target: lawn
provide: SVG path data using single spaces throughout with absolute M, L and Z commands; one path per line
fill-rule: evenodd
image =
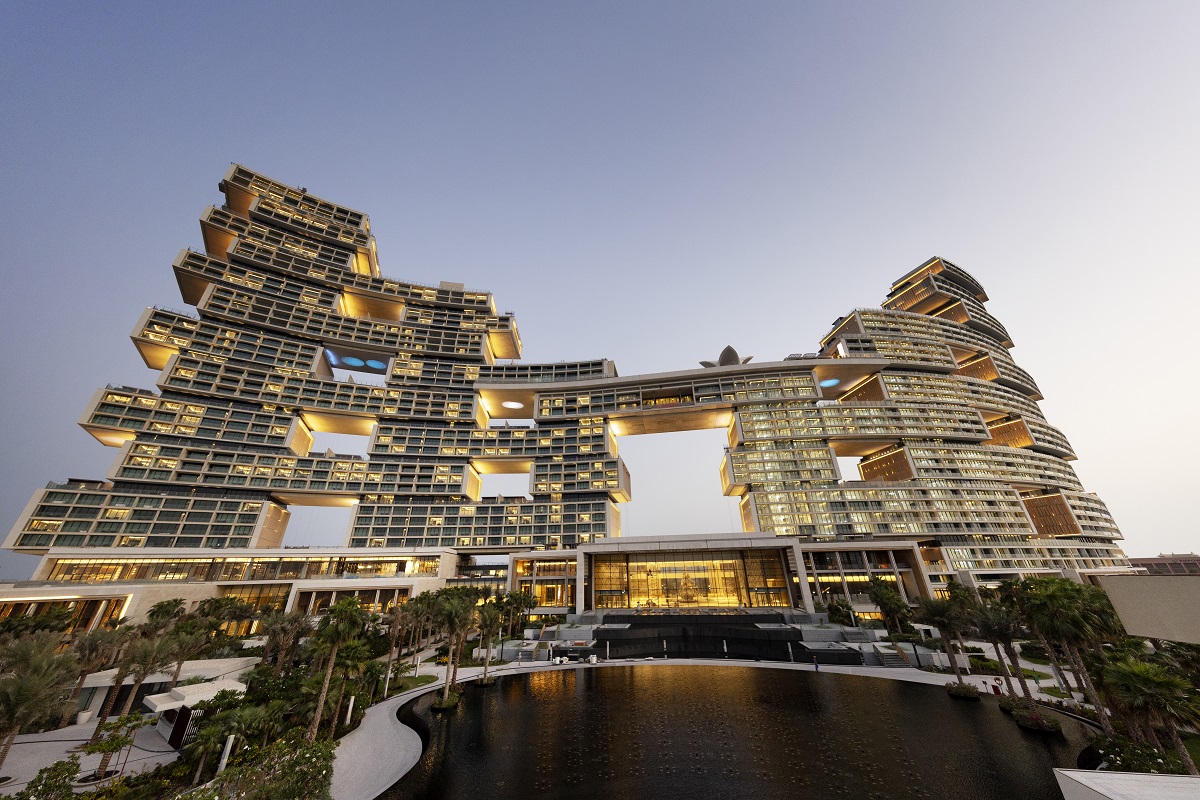
M 389 688 L 389 696 L 403 692 L 432 683 L 437 679 L 435 675 L 405 676 L 393 684 Z
M 971 655 L 970 660 L 972 671 L 978 674 L 985 674 L 998 676 L 1002 675 L 999 662 L 982 656 Z M 1047 673 L 1037 671 L 1027 668 L 1021 668 L 1028 680 L 1046 679 L 1053 677 Z

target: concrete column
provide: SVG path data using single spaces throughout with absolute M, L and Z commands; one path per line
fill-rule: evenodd
M 96 612 L 89 621 L 86 627 L 87 632 L 95 630 L 99 625 L 112 601 L 109 598 L 101 601 Z
M 904 586 L 902 578 L 898 569 L 894 551 L 888 550 L 888 558 L 891 565 L 897 588 L 905 602 L 910 602 L 907 591 Z
M 585 610 L 586 599 L 585 586 L 585 579 L 588 568 L 587 558 L 586 554 L 577 551 L 576 581 L 575 592 L 576 599 L 575 606 L 577 614 L 582 614 Z
M 797 572 L 800 599 L 806 612 L 810 614 L 815 614 L 815 607 L 808 581 L 808 575 L 804 560 L 804 555 L 799 542 L 795 541 L 792 546 Z
M 977 589 L 977 583 L 974 574 L 969 570 L 957 570 L 956 575 L 960 583 L 965 587 L 972 590 Z
M 841 556 L 841 551 L 831 551 L 834 555 L 838 569 L 838 573 L 841 580 L 841 585 L 844 599 L 852 606 L 853 602 L 849 592 Z

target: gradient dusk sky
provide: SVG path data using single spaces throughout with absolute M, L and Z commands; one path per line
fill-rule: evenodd
M 128 337 L 145 306 L 183 307 L 169 265 L 181 247 L 201 248 L 199 214 L 222 199 L 216 187 L 231 161 L 370 214 L 385 275 L 420 282 L 456 281 L 494 292 L 499 309 L 515 311 L 529 362 L 611 357 L 623 375 L 690 368 L 730 345 L 762 362 L 813 350 L 834 319 L 859 306 L 878 306 L 894 279 L 937 254 L 977 276 L 1016 343 L 1013 356 L 1041 385 L 1045 415 L 1074 443 L 1083 485 L 1106 500 L 1133 556 L 1200 550 L 1192 493 L 1197 491 L 1200 239 L 1200 3 L 679 2 L 331 3 L 33 3 L 0 4 L 0 181 L 3 359 L 0 525 L 6 532 L 36 488 L 69 477 L 104 477 L 116 455 L 74 425 L 95 389 L 108 383 L 152 387 L 157 375 L 143 365 Z M 729 530 L 734 521 L 717 476 L 725 434 L 717 431 L 621 439 L 636 497 L 624 513 L 626 535 Z M 340 543 L 344 521 L 297 515 L 288 544 Z M 2 554 L 0 576 L 27 576 L 34 559 Z

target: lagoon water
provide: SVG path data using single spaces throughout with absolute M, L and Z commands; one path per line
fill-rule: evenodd
M 1063 717 L 1066 738 L 1045 737 L 1020 730 L 988 697 L 978 703 L 951 699 L 941 687 L 837 674 L 731 666 L 635 665 L 542 672 L 502 677 L 493 687 L 469 687 L 457 710 L 434 715 L 429 694 L 400 710 L 401 718 L 418 729 L 427 746 L 418 766 L 380 797 L 387 800 L 430 798 L 560 798 L 574 800 L 631 800 L 639 798 L 794 800 L 801 798 L 1008 800 L 1061 800 L 1051 769 L 1071 766 L 1088 741 L 1081 724 Z

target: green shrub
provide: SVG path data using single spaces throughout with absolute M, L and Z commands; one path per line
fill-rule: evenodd
M 457 692 L 451 691 L 444 702 L 440 696 L 432 703 L 432 708 L 439 711 L 448 710 L 455 708 L 459 704 L 460 696 Z
M 949 682 L 945 684 L 948 694 L 952 697 L 960 699 L 974 700 L 978 701 L 980 698 L 980 692 L 974 685 L 970 684 L 954 682 Z
M 1013 700 L 1010 712 L 1018 726 L 1028 730 L 1040 732 L 1058 734 L 1062 734 L 1062 726 L 1058 719 L 1045 711 L 1036 704 L 1022 698 Z
M 1186 774 L 1186 770 L 1175 752 L 1162 753 L 1149 745 L 1140 745 L 1123 736 L 1110 737 L 1102 735 L 1092 741 L 1092 746 L 1108 764 L 1108 769 L 1114 771 L 1175 774 Z
M 1049 662 L 1049 656 L 1040 644 L 1029 642 L 1020 644 L 1020 656 L 1030 660 L 1035 660 Z

